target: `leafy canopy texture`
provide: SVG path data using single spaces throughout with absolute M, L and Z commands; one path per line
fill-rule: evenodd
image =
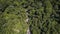
M 0 34 L 28 34 L 26 33 L 31 34 L 60 34 L 60 0 L 0 0 Z M 29 27 L 29 31 L 28 29 Z M 27 31 L 28 31 L 28 32 L 27 33 Z
M 11 4 L 12 5 L 8 5 L 10 2 L 10 0 L 5 1 L 7 0 L 3 1 L 5 0 L 0 0 L 1 1 L 2 1 L 6 2 L 4 1 L 9 2 L 7 5 L 4 3 L 6 6 L 2 7 L 1 9 L 1 13 L 0 26 L 0 34 L 26 34 L 27 33 L 28 25 L 26 22 L 27 17 L 26 13 L 26 9 L 24 9 L 24 8 L 19 6 L 18 4 L 17 6 L 18 2 L 16 1 L 15 1 L 14 0 L 14 5 Z M 15 3 L 16 2 L 17 3 L 16 6 L 15 5 L 14 7 Z M 2 11 L 3 11 L 3 12 L 2 13 Z

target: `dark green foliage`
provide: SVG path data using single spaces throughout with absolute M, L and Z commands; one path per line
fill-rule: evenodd
M 48 0 L 46 1 L 46 0 L 42 2 L 42 1 L 40 1 L 42 3 L 42 6 L 39 6 L 39 2 L 38 2 L 37 7 L 34 5 L 32 10 L 31 9 L 29 14 L 30 14 L 29 16 L 30 16 L 30 21 L 29 22 L 30 22 L 30 28 L 31 28 L 31 32 L 32 34 L 60 34 L 60 23 L 59 22 L 60 22 L 60 14 L 59 13 L 60 8 L 58 7 L 59 5 L 56 5 L 57 2 L 56 1 L 54 5 L 53 4 L 51 4 L 51 1 Z M 37 1 L 35 2 L 36 5 Z M 54 7 L 54 6 L 56 6 Z M 56 8 L 55 8 L 56 7 Z M 59 8 L 59 9 L 58 8 Z
M 28 26 L 29 26 L 31 34 L 60 34 L 60 0 L 0 0 L 0 34 L 26 34 L 27 32 L 27 30 Z M 28 24 L 27 26 L 26 19 L 29 18 Z M 5 26 L 5 24 L 6 24 L 6 25 Z

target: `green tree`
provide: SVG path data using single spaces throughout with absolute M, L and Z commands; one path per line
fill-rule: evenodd
M 27 15 L 26 10 L 22 7 L 21 6 L 22 3 L 24 3 L 26 2 L 22 0 L 22 2 L 19 0 L 0 0 L 0 14 L 3 16 L 0 16 L 1 17 L 0 22 L 0 34 L 26 34 L 27 33 L 28 25 L 26 21 L 27 17 Z
M 29 21 L 30 22 L 30 29 L 31 29 L 31 32 L 32 34 L 60 34 L 60 27 L 59 26 L 60 26 L 60 24 L 59 23 L 60 21 L 59 20 L 60 20 L 59 15 L 60 15 L 59 13 L 60 7 L 58 11 L 58 7 L 59 7 L 59 5 L 56 6 L 54 3 L 59 4 L 59 3 L 55 2 L 55 0 L 50 1 L 50 0 L 39 1 L 37 0 L 35 1 L 35 5 L 33 5 L 33 9 L 30 10 L 30 13 L 29 13 L 30 15 L 29 15 L 30 16 L 29 18 L 31 19 Z M 42 6 L 39 5 L 39 2 L 41 2 L 42 3 Z M 51 4 L 52 3 L 52 1 L 54 2 L 53 4 Z M 37 5 L 35 6 L 35 5 Z M 55 7 L 54 6 L 55 5 Z M 33 3 L 32 3 L 33 4 Z M 53 4 L 54 4 L 54 5 Z M 37 6 L 37 7 L 36 7 Z M 56 7 L 56 8 L 55 8 Z
M 60 0 L 0 0 L 0 34 L 26 34 L 28 29 L 28 27 L 29 27 L 31 34 L 60 34 Z M 29 17 L 29 21 L 27 22 L 26 23 L 26 19 L 28 19 Z

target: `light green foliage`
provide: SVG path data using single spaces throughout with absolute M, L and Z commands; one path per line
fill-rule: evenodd
M 27 29 L 29 26 L 30 32 L 31 34 L 60 34 L 60 0 L 0 0 L 0 34 L 26 34 L 27 33 Z M 26 19 L 29 18 L 28 22 L 26 23 Z M 28 24 L 27 24 L 28 23 Z
M 6 23 L 1 26 L 2 28 L 2 33 L 0 34 L 26 34 L 28 26 L 26 22 L 24 21 L 28 18 L 27 17 L 25 9 L 23 11 L 22 9 L 24 8 L 20 7 L 8 6 L 10 7 L 6 8 L 4 14 L 3 12 L 3 17 L 6 21 Z
M 0 21 L 0 34 L 26 34 L 27 32 L 28 24 L 27 26 L 26 20 L 27 18 L 26 9 L 24 9 L 24 8 L 20 6 L 23 2 L 24 1 L 20 2 L 19 0 L 0 0 L 0 6 L 1 16 L 2 14 Z

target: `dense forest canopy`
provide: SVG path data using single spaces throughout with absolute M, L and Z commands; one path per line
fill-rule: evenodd
M 26 33 L 30 34 L 60 34 L 60 0 L 0 0 L 0 34 L 28 34 Z M 27 33 L 28 29 L 28 27 L 30 31 L 28 32 Z M 29 33 L 29 32 L 30 32 L 31 33 Z

